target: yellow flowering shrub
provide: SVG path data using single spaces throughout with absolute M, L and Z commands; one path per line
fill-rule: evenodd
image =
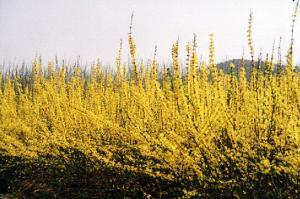
M 300 73 L 295 70 L 293 65 L 280 73 L 274 73 L 274 65 L 266 59 L 265 68 L 252 68 L 249 80 L 244 67 L 231 64 L 229 73 L 218 70 L 215 62 L 213 34 L 210 35 L 209 64 L 198 62 L 196 40 L 187 46 L 186 72 L 182 74 L 178 54 L 179 42 L 175 42 L 172 49 L 172 67 L 159 67 L 155 57 L 144 65 L 136 60 L 136 48 L 130 28 L 129 40 L 131 56 L 131 68 L 122 62 L 122 41 L 116 63 L 116 73 L 105 70 L 98 61 L 91 69 L 90 74 L 84 74 L 80 66 L 68 67 L 64 63 L 53 69 L 53 62 L 49 62 L 45 71 L 41 60 L 34 60 L 30 75 L 14 74 L 0 75 L 0 157 L 1 175 L 23 163 L 25 173 L 38 173 L 39 179 L 33 175 L 27 178 L 38 180 L 47 180 L 44 175 L 56 179 L 57 186 L 66 187 L 71 183 L 93 188 L 93 190 L 108 188 L 120 191 L 120 197 L 130 196 L 137 197 L 223 197 L 288 197 L 299 196 L 300 186 Z M 98 190 L 96 196 L 108 196 Z M 76 175 L 82 176 L 80 181 L 75 181 Z M 50 180 L 46 183 L 54 189 Z M 253 47 L 250 39 L 251 52 Z

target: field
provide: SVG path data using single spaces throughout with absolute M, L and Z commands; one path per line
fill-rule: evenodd
M 0 75 L 0 191 L 5 197 L 20 198 L 94 198 L 267 198 L 299 198 L 300 186 L 300 74 L 293 62 L 292 44 L 288 52 L 286 65 L 274 61 L 273 52 L 264 59 L 255 61 L 252 44 L 252 15 L 250 15 L 248 37 L 252 56 L 251 71 L 246 72 L 243 60 L 239 66 L 231 64 L 227 72 L 218 69 L 215 62 L 214 37 L 210 34 L 209 61 L 200 63 L 197 56 L 197 42 L 195 37 L 193 42 L 186 44 L 186 65 L 179 65 L 177 40 L 172 47 L 173 62 L 169 65 L 160 65 L 156 60 L 156 47 L 152 60 L 141 62 L 136 59 L 136 49 L 131 26 L 128 40 L 130 48 L 131 63 L 124 63 L 121 56 L 123 42 L 120 42 L 119 55 L 112 70 L 103 67 L 99 62 L 93 65 L 90 71 L 85 69 L 77 63 L 71 66 L 59 60 L 49 61 L 47 66 L 42 65 L 42 58 L 35 58 L 31 68 L 22 67 Z

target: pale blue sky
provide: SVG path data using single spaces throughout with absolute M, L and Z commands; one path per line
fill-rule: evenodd
M 291 17 L 295 3 L 291 0 L 190 0 L 186 1 L 180 0 L 113 0 L 0 0 L 0 62 L 5 58 L 6 62 L 14 60 L 20 61 L 25 60 L 29 63 L 37 55 L 42 55 L 44 60 L 53 59 L 56 54 L 60 58 L 75 60 L 79 54 L 82 60 L 91 62 L 99 58 L 106 63 L 113 63 L 117 53 L 120 38 L 124 39 L 124 49 L 123 58 L 127 62 L 128 52 L 127 38 L 130 15 L 134 10 L 134 36 L 136 41 L 138 57 L 145 59 L 152 58 L 154 46 L 158 45 L 158 60 L 167 62 L 171 60 L 171 45 L 179 36 L 181 47 L 181 57 L 184 58 L 184 44 L 193 38 L 193 33 L 197 33 L 198 41 L 198 53 L 207 61 L 209 33 L 215 33 L 216 55 L 218 61 L 240 57 L 244 47 L 246 57 L 249 57 L 246 34 L 248 17 L 251 8 L 254 13 L 254 44 L 257 55 L 261 47 L 264 53 L 271 51 L 274 38 L 278 42 L 280 36 L 283 36 L 283 53 L 286 52 L 290 36 Z M 300 61 L 300 24 L 297 20 L 295 36 L 295 51 L 296 62 Z

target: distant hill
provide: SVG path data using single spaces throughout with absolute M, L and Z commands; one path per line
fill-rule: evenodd
M 241 66 L 242 59 L 232 59 L 227 61 L 218 63 L 217 66 L 218 69 L 223 70 L 224 73 L 229 73 L 230 71 L 230 64 L 233 63 L 235 65 L 236 71 L 239 71 Z M 244 63 L 246 71 L 247 76 L 249 76 L 251 69 L 251 60 L 244 60 Z M 256 66 L 260 65 L 260 68 L 264 68 L 265 65 L 263 60 L 259 64 L 256 60 L 254 64 Z M 274 71 L 272 72 L 276 72 L 277 70 L 278 64 L 275 64 L 274 67 Z M 300 71 L 300 70 L 299 66 L 296 66 L 296 70 L 299 71 Z M 285 65 L 282 65 L 283 70 L 285 67 Z
M 242 63 L 242 59 L 231 59 L 233 60 L 224 61 L 226 62 L 221 62 L 217 64 L 217 68 L 223 70 L 224 73 L 229 73 L 230 71 L 230 64 L 232 63 L 234 64 L 237 71 L 239 71 L 242 64 L 240 63 Z M 247 75 L 249 72 L 250 74 L 251 66 L 251 60 L 244 60 L 244 63 L 246 70 Z

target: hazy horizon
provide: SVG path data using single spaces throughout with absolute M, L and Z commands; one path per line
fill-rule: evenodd
M 21 63 L 23 60 L 29 64 L 36 56 L 42 55 L 44 61 L 52 59 L 57 55 L 59 59 L 76 60 L 79 55 L 83 63 L 91 63 L 99 58 L 105 63 L 114 64 L 118 50 L 120 38 L 123 40 L 123 61 L 128 61 L 128 32 L 131 12 L 134 12 L 134 22 L 133 33 L 137 48 L 138 59 L 146 60 L 153 57 L 154 46 L 158 45 L 157 57 L 160 62 L 167 62 L 171 60 L 171 46 L 179 37 L 180 45 L 180 57 L 184 62 L 185 52 L 185 44 L 193 39 L 193 34 L 197 34 L 198 54 L 204 61 L 208 60 L 208 51 L 209 33 L 215 33 L 216 58 L 218 62 L 241 57 L 244 49 L 246 58 L 250 58 L 249 53 L 246 34 L 250 9 L 254 12 L 253 36 L 256 58 L 261 48 L 264 58 L 266 53 L 271 52 L 273 42 L 275 39 L 275 49 L 277 49 L 279 39 L 282 35 L 282 54 L 284 59 L 290 39 L 291 19 L 295 4 L 292 0 L 268 0 L 262 1 L 256 0 L 248 1 L 232 0 L 224 1 L 216 0 L 206 1 L 202 0 L 198 1 L 194 0 L 188 2 L 182 0 L 148 1 L 128 0 L 130 1 L 104 0 L 99 1 L 93 0 L 79 0 L 75 1 L 69 0 L 60 1 L 56 0 L 50 1 L 29 0 L 25 1 L 19 0 L 0 0 L 0 61 Z M 298 19 L 295 30 L 295 64 L 300 62 L 300 25 Z

